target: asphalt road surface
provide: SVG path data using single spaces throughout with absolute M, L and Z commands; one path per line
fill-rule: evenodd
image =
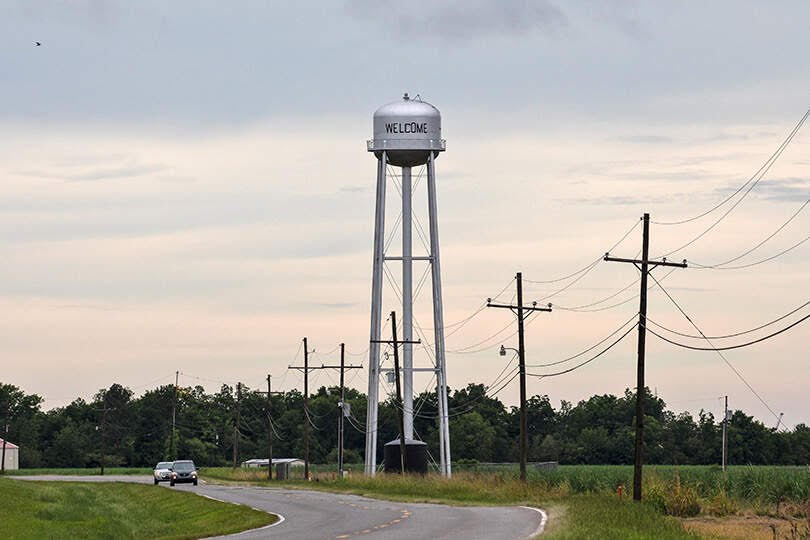
M 204 496 L 227 502 L 245 505 L 282 516 L 283 520 L 269 527 L 231 536 L 245 539 L 264 538 L 282 538 L 292 540 L 384 538 L 394 540 L 434 539 L 451 540 L 514 540 L 530 538 L 539 533 L 544 522 L 544 515 L 537 510 L 523 507 L 457 507 L 433 504 L 388 502 L 351 495 L 299 490 L 245 486 L 227 486 L 202 483 L 196 487 L 191 484 L 179 484 L 170 489 L 190 490 Z M 15 478 L 28 480 L 91 481 L 120 481 L 152 484 L 152 476 L 67 476 L 43 475 Z

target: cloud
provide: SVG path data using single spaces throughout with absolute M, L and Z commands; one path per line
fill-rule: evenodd
M 166 165 L 158 163 L 152 164 L 128 164 L 116 166 L 104 167 L 91 167 L 78 171 L 61 168 L 52 171 L 46 170 L 28 170 L 18 171 L 18 174 L 25 176 L 61 179 L 71 182 L 80 182 L 108 180 L 146 176 L 150 175 L 154 173 L 164 171 L 168 169 Z
M 157 172 L 165 170 L 167 167 L 161 164 L 153 164 L 151 165 L 138 165 L 109 168 L 96 169 L 83 173 L 66 176 L 66 179 L 70 181 L 89 181 L 106 180 L 144 176 Z
M 440 3 L 424 1 L 398 2 L 382 2 L 378 0 L 348 0 L 345 11 L 352 17 L 378 21 L 403 38 L 425 37 L 465 41 L 478 39 L 484 36 L 501 35 L 510 36 L 526 34 L 541 30 L 552 31 L 567 24 L 567 18 L 561 10 L 550 2 L 541 0 L 503 2 L 496 0 L 458 0 Z
M 675 142 L 673 138 L 668 136 L 654 135 L 637 135 L 633 136 L 622 136 L 617 138 L 618 141 L 625 142 L 647 144 L 655 144 L 670 143 Z
M 769 200 L 802 202 L 810 199 L 810 182 L 808 179 L 796 178 L 780 178 L 782 179 L 762 180 L 755 188 L 765 199 Z
M 366 186 L 346 185 L 348 186 L 341 186 L 339 189 L 340 192 L 353 194 L 368 191 L 369 188 Z

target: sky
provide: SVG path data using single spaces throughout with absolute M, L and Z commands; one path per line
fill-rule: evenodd
M 59 407 L 117 381 L 139 392 L 179 379 L 215 391 L 223 381 L 261 388 L 269 372 L 277 389 L 302 388 L 301 375 L 286 368 L 300 362 L 301 338 L 307 335 L 315 364 L 337 361 L 336 346 L 345 341 L 350 362 L 367 365 L 376 161 L 365 149 L 374 109 L 409 92 L 439 107 L 448 150 L 437 159 L 437 185 L 446 325 L 467 319 L 491 296 L 510 302 L 517 270 L 527 278 L 525 299 L 567 307 L 587 305 L 618 293 L 594 311 L 557 310 L 537 316 L 526 329 L 527 364 L 551 363 L 592 347 L 637 313 L 637 271 L 630 265 L 601 262 L 575 282 L 544 283 L 588 266 L 635 226 L 612 254 L 633 258 L 641 248 L 640 215 L 651 213 L 651 255 L 661 255 L 684 244 L 712 225 L 732 204 L 683 225 L 658 225 L 702 214 L 743 185 L 774 153 L 810 105 L 809 4 L 801 1 L 684 3 L 455 0 L 292 2 L 11 1 L 0 4 L 0 348 L 3 381 L 44 396 L 46 408 Z M 800 325 L 769 341 L 723 354 L 685 350 L 647 336 L 647 384 L 676 411 L 722 413 L 721 397 L 772 427 L 781 411 L 787 427 L 809 422 L 807 345 L 810 326 Z M 807 302 L 810 242 L 770 261 L 743 269 L 656 271 L 669 294 L 707 336 L 731 334 L 772 320 Z M 791 223 L 733 266 L 762 261 L 800 242 L 810 230 L 810 179 L 810 128 L 804 127 L 740 204 L 698 241 L 670 256 L 709 265 L 729 260 L 754 247 L 799 211 Z M 447 338 L 449 386 L 493 382 L 509 360 L 497 354 L 499 345 L 517 346 L 511 328 L 487 340 L 515 319 L 505 310 L 483 310 Z M 568 375 L 528 380 L 528 392 L 575 403 L 595 394 L 620 394 L 635 384 L 636 336 L 633 332 L 604 355 Z M 666 295 L 657 289 L 649 295 L 649 319 L 683 333 L 697 333 Z M 431 338 L 430 280 L 417 299 L 416 322 Z M 393 256 L 399 251 L 396 190 L 388 188 L 388 231 Z M 418 221 L 427 224 L 425 182 L 421 179 L 413 197 Z M 517 380 L 496 394 L 509 406 L 518 402 Z M 394 288 L 386 283 L 383 312 L 399 309 Z M 323 371 L 312 375 L 311 387 L 336 383 L 337 375 Z M 367 372 L 355 369 L 346 379 L 365 393 Z M 417 390 L 433 387 L 427 374 L 415 375 Z M 428 352 L 417 350 L 416 364 L 429 365 Z M 751 334 L 714 343 L 742 343 Z

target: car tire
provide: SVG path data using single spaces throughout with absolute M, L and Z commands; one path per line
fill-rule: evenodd
M 158 479 L 154 479 L 154 485 L 158 485 L 159 484 L 159 480 Z

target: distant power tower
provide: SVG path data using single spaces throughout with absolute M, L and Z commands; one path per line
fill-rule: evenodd
M 434 367 L 427 369 L 436 373 L 439 423 L 440 468 L 443 475 L 450 476 L 451 468 L 446 379 L 443 312 L 437 216 L 435 173 L 435 160 L 445 149 L 445 142 L 441 137 L 441 115 L 435 107 L 419 98 L 411 99 L 406 92 L 401 100 L 382 106 L 373 115 L 373 139 L 368 141 L 367 149 L 377 157 L 376 208 L 375 217 L 369 361 L 369 384 L 366 428 L 365 473 L 374 476 L 376 469 L 382 310 L 382 284 L 385 261 L 402 261 L 402 359 L 403 421 L 406 455 L 425 451 L 425 445 L 414 442 L 413 413 L 413 261 L 423 261 L 431 265 L 435 360 Z M 428 203 L 430 253 L 426 256 L 414 257 L 412 251 L 412 167 L 426 165 Z M 387 171 L 390 166 L 401 168 L 402 207 L 402 256 L 385 256 L 385 212 Z

